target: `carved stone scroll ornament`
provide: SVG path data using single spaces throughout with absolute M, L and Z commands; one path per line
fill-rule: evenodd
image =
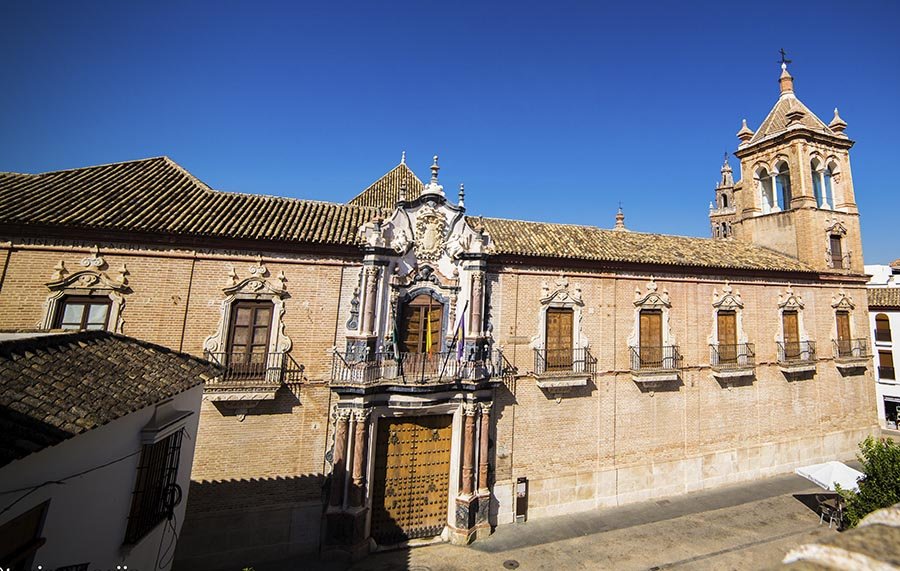
M 127 277 L 130 273 L 124 264 L 110 276 L 107 272 L 103 271 L 107 266 L 106 262 L 99 254 L 99 249 L 95 245 L 90 254 L 78 263 L 83 269 L 71 273 L 62 259 L 53 269 L 51 280 L 44 285 L 52 292 L 45 302 L 44 316 L 38 327 L 48 329 L 53 327 L 60 308 L 60 303 L 66 295 L 107 296 L 111 302 L 107 321 L 109 330 L 116 333 L 123 333 L 124 321 L 122 313 L 125 303 L 125 295 L 131 292 Z
M 744 307 L 740 292 L 735 292 L 729 282 L 726 280 L 722 290 L 721 296 L 715 288 L 712 294 L 712 304 L 713 310 L 712 319 L 713 329 L 708 339 L 708 344 L 718 344 L 718 311 L 730 311 L 734 312 L 736 317 L 737 339 L 737 343 L 747 343 L 747 337 L 744 331 L 742 321 L 742 311 Z
M 273 333 L 269 348 L 270 352 L 288 353 L 292 346 L 292 342 L 285 332 L 284 314 L 285 310 L 284 300 L 289 297 L 286 287 L 287 279 L 282 270 L 275 279 L 268 279 L 269 273 L 259 256 L 257 262 L 248 268 L 251 277 L 241 279 L 233 266 L 228 271 L 227 285 L 222 290 L 225 296 L 221 304 L 219 321 L 215 332 L 204 340 L 204 349 L 210 353 L 225 351 L 230 323 L 232 304 L 239 299 L 262 300 L 272 300 L 274 308 L 272 329 Z
M 560 274 L 552 287 L 545 279 L 541 284 L 541 296 L 537 332 L 531 339 L 531 346 L 536 349 L 544 348 L 545 339 L 547 308 L 568 308 L 573 310 L 573 326 L 574 332 L 573 347 L 577 349 L 589 347 L 590 343 L 582 328 L 583 320 L 583 311 L 584 305 L 582 287 L 579 283 L 570 283 L 565 275 Z
M 800 295 L 794 293 L 791 284 L 788 284 L 784 294 L 779 294 L 778 299 L 778 307 L 782 310 L 796 310 L 798 311 L 803 309 L 805 305 Z

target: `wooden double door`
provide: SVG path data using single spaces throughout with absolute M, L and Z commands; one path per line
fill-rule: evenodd
M 449 494 L 452 421 L 452 415 L 431 415 L 408 418 L 386 418 L 379 421 L 377 435 L 372 497 L 371 535 L 379 545 L 392 545 L 418 538 L 429 538 L 440 534 L 447 523 Z

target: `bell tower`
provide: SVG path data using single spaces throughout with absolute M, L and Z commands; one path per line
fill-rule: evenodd
M 782 53 L 779 99 L 755 133 L 747 126 L 746 119 L 737 135 L 741 142 L 734 154 L 740 161 L 741 180 L 730 189 L 734 197 L 733 234 L 735 239 L 751 242 L 788 255 L 824 273 L 860 273 L 864 272 L 859 220 L 850 167 L 849 149 L 855 144 L 843 133 L 847 125 L 835 110 L 833 119 L 827 126 L 795 96 L 794 82 Z M 722 193 L 728 191 L 723 167 Z M 720 187 L 715 194 L 720 198 Z
M 734 194 L 735 186 L 732 169 L 728 161 L 728 153 L 725 153 L 724 161 L 721 170 L 721 175 L 715 189 L 715 202 L 710 204 L 709 216 L 710 220 L 712 237 L 721 239 L 733 237 L 733 228 L 736 217 L 736 210 L 734 200 Z

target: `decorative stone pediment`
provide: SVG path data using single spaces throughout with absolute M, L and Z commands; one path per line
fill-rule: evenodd
M 105 272 L 89 269 L 78 271 L 70 274 L 66 268 L 64 262 L 60 261 L 54 269 L 54 275 L 46 285 L 50 290 L 55 291 L 69 289 L 104 289 L 124 293 L 129 293 L 127 276 L 129 272 L 124 264 L 121 269 L 115 272 L 116 277 L 112 278 Z
M 717 310 L 735 310 L 742 309 L 744 305 L 739 292 L 734 292 L 727 279 L 722 289 L 722 293 L 720 296 L 717 290 L 714 290 L 712 295 L 713 301 L 712 305 Z
M 837 310 L 841 310 L 852 311 L 855 307 L 852 297 L 847 295 L 845 291 L 842 289 L 832 297 L 831 307 Z
M 825 230 L 827 234 L 832 235 L 837 235 L 844 236 L 848 233 L 847 229 L 842 222 L 836 219 L 837 218 L 832 218 L 827 224 Z
M 635 288 L 635 295 L 634 306 L 643 309 L 659 309 L 671 307 L 668 291 L 664 290 L 659 294 L 658 287 L 653 276 L 650 279 L 646 286 L 647 294 L 641 292 L 640 288 Z
M 584 305 L 582 297 L 582 288 L 580 284 L 574 283 L 570 289 L 568 280 L 564 275 L 560 275 L 556 280 L 552 288 L 546 280 L 542 281 L 541 288 L 541 304 L 546 305 L 556 304 L 557 305 L 565 305 L 570 304 L 580 306 Z
M 794 293 L 794 292 L 790 283 L 783 294 L 779 294 L 778 299 L 778 307 L 782 310 L 802 310 L 805 306 L 801 296 Z
M 415 252 L 418 259 L 428 261 L 438 260 L 443 254 L 446 241 L 446 234 L 447 222 L 444 214 L 430 205 L 425 205 L 417 214 L 415 224 Z

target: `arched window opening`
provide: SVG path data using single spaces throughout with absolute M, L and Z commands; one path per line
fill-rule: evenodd
M 772 180 L 766 168 L 761 168 L 757 173 L 757 179 L 759 182 L 759 190 L 761 198 L 762 211 L 765 214 L 778 210 L 776 199 L 773 189 Z
M 889 318 L 885 313 L 880 313 L 876 315 L 875 322 L 875 338 L 876 342 L 892 342 L 892 337 Z
M 781 163 L 777 166 L 776 187 L 777 195 L 783 205 L 783 209 L 790 209 L 792 196 L 791 192 L 790 173 L 787 163 Z
M 428 294 L 420 294 L 408 302 L 404 307 L 400 332 L 403 350 L 408 353 L 439 353 L 441 349 L 441 341 L 443 329 L 443 304 Z
M 834 209 L 836 204 L 833 186 L 833 177 L 835 170 L 834 165 L 828 165 L 823 173 L 824 201 Z
M 729 206 L 729 200 L 727 195 L 726 194 L 722 194 L 722 208 L 728 208 Z
M 811 160 L 811 172 L 814 196 L 818 207 L 821 208 L 825 207 L 827 203 L 823 194 L 824 178 L 820 162 L 816 159 Z

